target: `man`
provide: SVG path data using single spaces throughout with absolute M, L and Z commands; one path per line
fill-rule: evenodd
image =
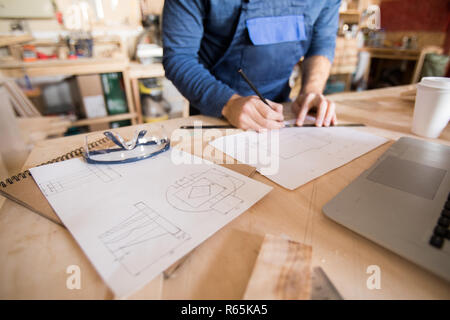
M 309 110 L 316 109 L 316 126 L 328 126 L 337 123 L 334 104 L 325 98 L 322 94 L 331 66 L 334 55 L 340 0 L 165 0 L 163 15 L 163 37 L 164 55 L 163 62 L 167 78 L 171 80 L 179 90 L 191 102 L 191 110 L 207 115 L 219 117 L 223 116 L 233 125 L 247 130 L 276 129 L 283 127 L 282 102 L 288 101 L 290 89 L 288 84 L 289 78 L 295 64 L 303 57 L 302 87 L 299 95 L 292 105 L 292 109 L 297 115 L 297 124 L 302 125 Z M 243 70 L 270 104 L 271 108 L 262 102 L 239 75 L 238 69 Z

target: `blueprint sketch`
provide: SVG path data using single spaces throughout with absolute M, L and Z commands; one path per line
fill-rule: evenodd
M 118 262 L 119 261 L 130 274 L 136 276 L 156 261 L 162 256 L 170 254 L 180 245 L 185 241 L 189 240 L 190 236 L 172 223 L 157 213 L 144 202 L 139 202 L 134 205 L 136 212 L 132 214 L 126 219 L 99 236 L 99 238 L 108 249 Z M 159 255 L 141 255 L 142 250 L 150 251 L 157 251 Z
M 259 172 L 278 184 L 288 189 L 292 190 L 318 177 L 351 161 L 388 141 L 384 138 L 358 130 L 341 127 L 318 128 L 314 127 L 295 127 L 281 129 L 277 134 L 272 136 L 268 133 L 258 133 L 251 131 L 244 132 L 219 138 L 209 143 L 214 147 L 243 163 L 255 166 Z M 269 161 L 264 162 L 259 158 L 262 153 Z M 253 153 L 259 156 L 250 161 L 249 155 Z
M 118 298 L 126 297 L 156 277 L 178 260 L 256 203 L 270 191 L 271 187 L 225 168 L 194 157 L 195 164 L 175 164 L 171 150 L 152 158 L 131 163 L 106 166 L 86 164 L 83 159 L 74 159 L 30 169 L 32 176 L 51 205 L 89 259 L 101 277 Z
M 46 196 L 49 196 L 57 193 L 66 191 L 89 183 L 96 180 L 107 183 L 120 178 L 122 176 L 115 170 L 110 166 L 97 166 L 89 165 L 84 163 L 77 171 L 68 174 L 57 179 L 49 180 L 39 183 L 39 187 Z
M 210 169 L 205 172 L 193 174 L 178 180 L 168 188 L 166 194 L 168 202 L 175 208 L 182 211 L 199 213 L 213 210 L 223 214 L 226 214 L 241 204 L 243 200 L 237 196 L 237 190 L 246 183 L 242 180 L 222 172 L 218 169 Z
M 282 159 L 287 160 L 300 156 L 305 153 L 316 150 L 320 150 L 328 146 L 332 143 L 332 138 L 330 133 L 326 132 L 323 134 L 317 134 L 317 131 L 313 132 L 300 133 L 295 133 L 291 135 L 283 135 L 283 139 L 280 139 L 279 155 Z

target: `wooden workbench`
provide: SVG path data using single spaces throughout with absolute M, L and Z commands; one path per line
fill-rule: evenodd
M 322 267 L 345 299 L 450 299 L 450 284 L 402 258 L 325 217 L 321 211 L 322 206 L 371 165 L 387 150 L 391 142 L 293 191 L 283 189 L 257 173 L 252 178 L 275 187 L 267 196 L 195 249 L 171 278 L 166 279 L 161 275 L 135 294 L 131 298 L 166 299 L 192 299 L 242 298 L 259 250 L 264 234 L 282 235 L 312 246 L 312 265 Z M 112 298 L 112 295 L 67 230 L 8 200 L 0 211 L 0 298 L 51 298 L 70 299 L 74 298 L 97 299 Z M 330 97 L 337 103 L 339 121 L 365 122 L 369 127 L 356 129 L 370 132 L 394 139 L 410 134 L 413 106 L 412 102 L 400 99 L 399 94 L 409 86 L 358 93 L 337 94 Z M 37 145 L 25 164 L 26 169 L 82 144 L 82 135 L 46 141 Z M 78 290 L 66 290 L 66 268 L 70 265 L 78 265 L 81 269 L 82 288 Z M 366 270 L 369 265 L 378 265 L 381 269 L 381 290 L 369 290 L 366 286 L 367 277 Z M 165 124 L 166 129 L 171 130 L 182 124 L 191 124 L 196 118 L 208 123 L 220 123 L 219 119 L 197 116 L 184 119 L 169 120 Z M 438 142 L 450 145 L 450 130 L 448 126 Z M 134 128 L 129 127 L 119 129 L 128 132 Z

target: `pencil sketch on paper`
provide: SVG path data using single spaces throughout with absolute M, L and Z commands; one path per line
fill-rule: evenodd
M 120 262 L 130 275 L 137 276 L 144 270 L 164 256 L 171 254 L 179 246 L 192 237 L 188 234 L 160 215 L 144 202 L 139 202 L 134 205 L 136 211 L 125 220 L 114 227 L 103 233 L 99 237 L 100 240 L 114 257 L 116 261 Z
M 244 150 L 253 150 L 257 155 L 261 148 L 264 149 L 265 154 L 278 156 L 282 159 L 289 160 L 308 152 L 311 151 L 324 149 L 332 143 L 332 139 L 331 134 L 317 130 L 314 132 L 311 131 L 307 132 L 296 132 L 292 133 L 291 131 L 282 130 L 276 141 L 271 140 L 271 137 L 259 134 L 240 135 L 230 136 L 235 138 L 237 144 L 237 139 L 244 138 Z M 272 149 L 274 143 L 277 143 L 278 148 Z
M 292 190 L 324 174 L 345 164 L 388 141 L 384 138 L 376 136 L 366 132 L 354 130 L 347 128 L 319 128 L 293 127 L 280 130 L 274 141 L 272 136 L 264 133 L 246 132 L 221 137 L 208 143 L 216 148 L 239 161 L 256 167 L 259 172 L 278 184 L 288 189 Z M 246 145 L 245 140 L 250 140 Z M 257 155 L 252 157 L 247 155 Z
M 304 153 L 314 150 L 319 150 L 326 147 L 332 143 L 332 139 L 330 134 L 322 131 L 318 131 L 314 132 L 302 133 L 297 133 L 293 135 L 280 135 L 280 143 L 279 156 L 283 159 L 287 160 L 301 155 Z
M 84 185 L 86 185 L 96 180 L 101 182 L 106 183 L 113 181 L 122 177 L 121 174 L 109 166 L 96 166 L 85 164 L 83 162 L 83 167 L 80 169 L 70 174 L 63 176 L 59 178 L 46 181 L 39 183 L 39 187 L 46 196 L 49 196 L 75 188 Z
M 243 186 L 246 182 L 214 168 L 203 172 L 183 177 L 167 188 L 166 196 L 168 203 L 173 207 L 181 211 L 197 213 L 214 211 L 222 214 L 226 214 L 239 207 L 243 200 L 236 195 L 237 190 Z

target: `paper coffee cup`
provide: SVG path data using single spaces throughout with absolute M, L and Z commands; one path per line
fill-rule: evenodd
M 417 83 L 417 89 L 412 128 L 412 132 L 420 136 L 431 138 L 437 138 L 441 133 L 448 123 L 450 119 L 450 78 L 438 77 L 424 77 L 418 85 Z

